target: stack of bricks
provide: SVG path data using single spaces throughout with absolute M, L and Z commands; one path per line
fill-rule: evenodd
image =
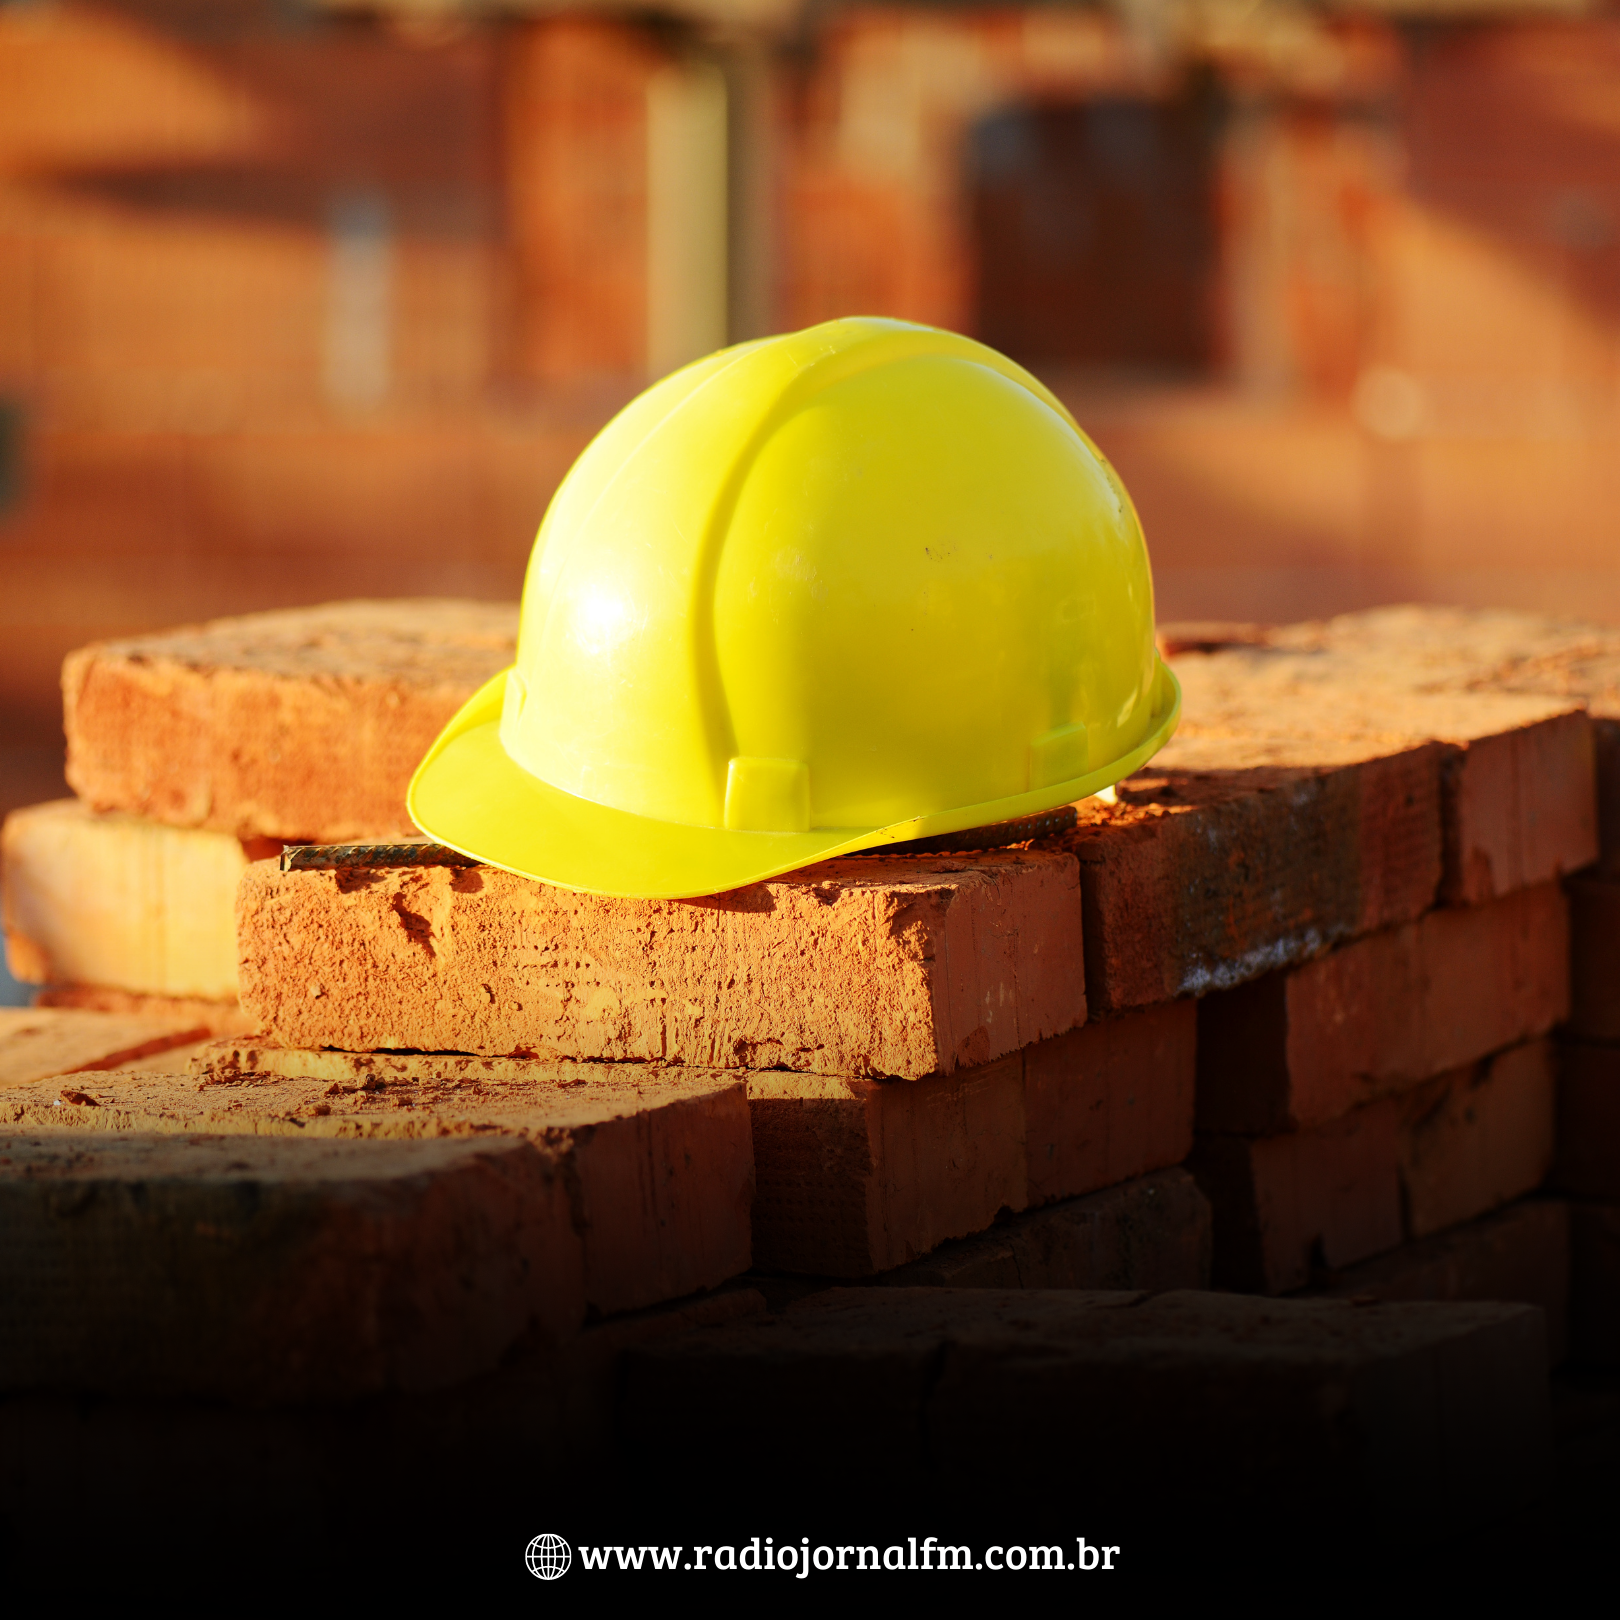
M 13 813 L 3 832 L 4 923 L 9 964 L 16 979 L 42 986 L 37 1005 L 97 1009 L 157 1021 L 205 1035 L 240 1032 L 234 914 L 235 887 L 250 861 L 278 852 L 284 843 L 395 837 L 411 833 L 403 796 L 413 765 L 460 703 L 511 658 L 516 616 L 509 606 L 426 601 L 344 604 L 263 614 L 87 647 L 68 657 L 63 674 L 68 779 L 78 797 Z
M 1513 613 L 1397 609 L 1361 615 L 1322 630 L 1302 628 L 1278 638 L 1305 647 L 1329 642 L 1363 660 L 1381 658 L 1397 649 L 1430 693 L 1489 692 L 1583 706 L 1590 718 L 1596 775 L 1596 861 L 1565 881 L 1571 925 L 1570 1019 L 1560 1035 L 1556 1153 L 1549 1188 L 1567 1201 L 1570 1230 L 1570 1343 L 1572 1356 L 1586 1364 L 1620 1363 L 1620 1004 L 1620 632 L 1593 626 L 1574 626 Z
M 79 850 L 225 839 L 234 851 L 235 946 L 242 1025 L 179 1057 L 113 1029 L 128 1007 L 0 1031 L 7 1170 L 0 1175 L 30 1287 L 82 1303 L 0 1348 L 0 1382 L 114 1393 L 293 1401 L 465 1383 L 537 1343 L 705 1295 L 718 1322 L 754 1319 L 760 1295 L 721 1286 L 751 1270 L 824 1301 L 794 1327 L 711 1326 L 692 1341 L 703 1367 L 776 1355 L 790 1339 L 816 1365 L 911 1333 L 921 1286 L 1022 1357 L 1005 1290 L 1124 1290 L 1116 1299 L 1217 1286 L 1269 1295 L 1304 1291 L 1392 1301 L 1521 1299 L 1541 1306 L 1562 1352 L 1572 1204 L 1535 1195 L 1556 1157 L 1574 1199 L 1578 1305 L 1583 1231 L 1612 1243 L 1616 1163 L 1597 1126 L 1555 1149 L 1559 1049 L 1550 1038 L 1570 1015 L 1569 874 L 1578 914 L 1575 1024 L 1565 1039 L 1564 1111 L 1608 1107 L 1607 935 L 1579 928 L 1585 894 L 1612 903 L 1600 877 L 1592 688 L 1480 652 L 1483 620 L 1369 615 L 1288 632 L 1182 631 L 1167 643 L 1186 688 L 1183 732 L 1150 768 L 1029 846 L 958 854 L 871 854 L 822 865 L 706 900 L 665 902 L 569 894 L 408 841 L 400 802 L 409 768 L 445 715 L 510 656 L 511 613 L 447 605 L 311 609 L 73 655 L 66 672 L 76 805 L 20 813 L 7 834 L 12 955 L 63 977 Z M 1194 1359 L 1261 1316 L 1167 1305 L 1156 1333 Z M 145 928 L 134 855 L 102 861 L 103 909 Z M 709 1377 L 683 1349 L 646 1350 L 626 1390 Z M 173 1229 L 161 1288 L 144 1267 L 153 1232 Z M 185 880 L 198 913 L 219 912 L 221 878 Z M 1294 1301 L 1302 1346 L 1336 1300 Z M 67 1233 L 63 1209 L 95 1210 L 93 1243 Z M 1422 1317 L 1443 1340 L 1487 1317 Z M 210 1303 L 195 1319 L 173 1309 L 174 1288 Z M 93 1183 L 88 1204 L 52 1193 L 62 1182 Z
M 246 876 L 272 874 L 288 849 L 383 847 L 408 860 L 422 847 L 403 804 L 411 769 L 456 708 L 513 657 L 516 611 L 472 602 L 352 603 L 256 616 L 81 650 L 64 667 L 70 779 L 81 797 L 15 813 L 5 832 L 8 950 L 19 974 L 48 984 L 37 1009 L 0 1016 L 0 1107 L 8 1131 L 0 1196 L 7 1197 L 20 1331 L 0 1347 L 0 1375 L 11 1388 L 60 1382 L 102 1393 L 300 1400 L 444 1387 L 488 1371 L 522 1343 L 569 1344 L 589 1314 L 612 1315 L 714 1287 L 749 1265 L 752 1151 L 745 1094 L 738 1075 L 640 1065 L 545 1064 L 503 1048 L 502 1060 L 299 1051 L 241 1038 L 253 1021 L 238 1002 L 237 891 Z M 346 887 L 366 884 L 364 870 L 338 872 Z
M 1207 1517 L 1206 1477 L 1221 1476 L 1234 1510 L 1419 1519 L 1435 1501 L 1466 1517 L 1534 1494 L 1545 1466 L 1545 1365 L 1563 1351 L 1573 1224 L 1576 1354 L 1605 1353 L 1599 1300 L 1620 1206 L 1609 941 L 1595 780 L 1615 764 L 1590 671 L 1570 672 L 1570 632 L 1512 666 L 1482 654 L 1479 616 L 1369 616 L 1277 632 L 1182 632 L 1167 643 L 1186 688 L 1183 731 L 1147 771 L 1077 808 L 1072 829 L 1027 846 L 954 854 L 863 854 L 699 901 L 633 901 L 559 892 L 408 836 L 400 801 L 409 767 L 454 704 L 510 656 L 510 613 L 439 605 L 275 615 L 74 655 L 65 682 L 77 804 L 20 813 L 6 840 L 12 957 L 99 990 L 103 1008 L 37 1008 L 0 1025 L 0 1287 L 16 1304 L 0 1334 L 0 1380 L 14 1427 L 53 1392 L 133 1400 L 168 1435 L 182 1410 L 256 1448 L 265 1404 L 309 1416 L 311 1443 L 343 1431 L 320 1415 L 389 1394 L 423 1470 L 468 1468 L 468 1441 L 429 1446 L 410 1402 L 451 1398 L 490 1456 L 645 1468 L 660 1456 L 758 1451 L 758 1413 L 770 1413 L 773 1490 L 859 1451 L 881 1491 L 1007 1478 L 1068 1501 L 1077 1446 L 1141 1501 Z M 181 1019 L 179 980 L 61 967 L 98 942 L 175 937 L 178 918 L 219 914 L 232 888 L 240 1021 Z M 0 1438 L 36 1462 L 61 1450 L 46 1420 Z M 1187 1459 L 1197 1498 L 1166 1498 L 1158 1457 Z M 106 985 L 170 1002 L 109 1005 Z M 1571 1019 L 1570 895 L 1577 917 Z
M 902 1280 L 1037 1286 L 1201 1286 L 1207 1281 L 1208 1211 L 1180 1164 L 1192 1141 L 1195 1009 L 1184 1001 L 1087 1022 L 1078 864 L 1068 851 L 1011 851 L 844 859 L 701 901 L 626 901 L 559 892 L 495 869 L 452 865 L 286 871 L 262 862 L 244 876 L 239 914 L 243 1002 L 275 1046 L 225 1045 L 216 1060 L 236 1072 L 283 1059 L 275 1049 L 463 1051 L 491 1060 L 634 1067 L 653 1076 L 712 1071 L 746 1087 L 754 1150 L 753 1256 L 763 1270 L 824 1278 L 897 1277 L 948 1241 L 978 1234 L 1011 1215 L 991 1246 L 950 1251 Z
M 1380 1298 L 1524 1298 L 1545 1307 L 1554 1354 L 1563 1353 L 1574 1220 L 1576 1353 L 1595 1353 L 1583 1316 L 1582 1235 L 1595 1213 L 1532 1193 L 1552 1168 L 1558 1096 L 1567 1122 L 1573 1088 L 1548 1035 L 1570 1013 L 1569 906 L 1559 880 L 1598 856 L 1595 757 L 1610 758 L 1593 650 L 1602 635 L 1508 616 L 1412 608 L 1273 632 L 1186 626 L 1168 636 L 1188 696 L 1183 733 L 1078 840 L 1087 873 L 1088 976 L 1094 997 L 1123 1006 L 1173 985 L 1199 996 L 1198 1146 L 1191 1162 L 1216 1208 L 1216 1283 L 1271 1292 L 1306 1289 Z M 1591 879 L 1570 882 L 1578 907 Z M 1577 931 L 1576 963 L 1593 960 Z

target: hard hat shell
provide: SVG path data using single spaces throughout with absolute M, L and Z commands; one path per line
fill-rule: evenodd
M 1054 396 L 1023 369 L 969 338 L 897 321 L 855 317 L 732 348 L 685 367 L 638 396 L 586 449 L 558 489 L 539 531 L 525 582 L 516 663 L 471 698 L 429 751 L 409 790 L 410 813 L 425 833 L 480 860 L 574 890 L 675 899 L 719 892 L 845 852 L 996 823 L 1081 799 L 1135 770 L 1169 738 L 1179 714 L 1179 686 L 1155 653 L 1152 581 L 1139 521 L 1119 479 Z

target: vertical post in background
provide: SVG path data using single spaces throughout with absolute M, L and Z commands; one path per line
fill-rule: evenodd
M 647 366 L 649 374 L 657 378 L 725 344 L 728 338 L 728 101 L 726 75 L 717 63 L 690 58 L 661 68 L 649 81 L 647 95 Z
M 768 335 L 776 329 L 775 288 L 775 116 L 770 46 L 764 38 L 742 37 L 726 45 L 721 56 L 727 84 L 728 228 L 728 341 L 740 342 Z
M 1294 195 L 1285 128 L 1274 106 L 1255 97 L 1238 101 L 1228 126 L 1223 157 L 1226 201 L 1224 212 L 1225 347 L 1231 372 L 1238 386 L 1251 394 L 1276 399 L 1291 396 L 1298 379 L 1289 318 L 1288 259 Z
M 384 403 L 392 384 L 393 229 L 387 197 L 373 189 L 334 196 L 329 209 L 329 260 L 327 314 L 323 370 L 326 393 L 333 405 L 352 410 L 372 409 Z

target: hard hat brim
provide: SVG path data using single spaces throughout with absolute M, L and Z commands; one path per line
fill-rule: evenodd
M 408 790 L 408 812 L 424 834 L 481 862 L 577 892 L 649 899 L 689 899 L 724 892 L 843 854 L 1012 820 L 1090 796 L 1135 771 L 1169 739 L 1179 721 L 1181 694 L 1174 674 L 1158 659 L 1151 731 L 1128 753 L 1080 778 L 1000 800 L 939 812 L 876 828 L 816 828 L 804 833 L 737 831 L 665 822 L 595 803 L 550 785 L 513 762 L 498 737 L 507 673 L 492 678 L 457 712 L 419 767 Z

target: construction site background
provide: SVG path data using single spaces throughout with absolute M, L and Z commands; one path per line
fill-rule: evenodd
M 1281 621 L 1406 598 L 1510 606 L 1620 623 L 1620 21 L 1600 6 L 1403 0 L 1353 7 L 1133 0 L 1110 6 L 792 5 L 789 0 L 712 0 L 653 15 L 597 5 L 318 4 L 316 0 L 14 0 L 0 9 L 0 811 L 62 792 L 58 672 L 64 652 L 95 638 L 246 610 L 359 596 L 446 594 L 511 600 L 548 494 L 595 428 L 652 377 L 724 343 L 854 312 L 905 317 L 972 332 L 1029 364 L 1065 396 L 1134 492 L 1152 548 L 1162 616 Z

